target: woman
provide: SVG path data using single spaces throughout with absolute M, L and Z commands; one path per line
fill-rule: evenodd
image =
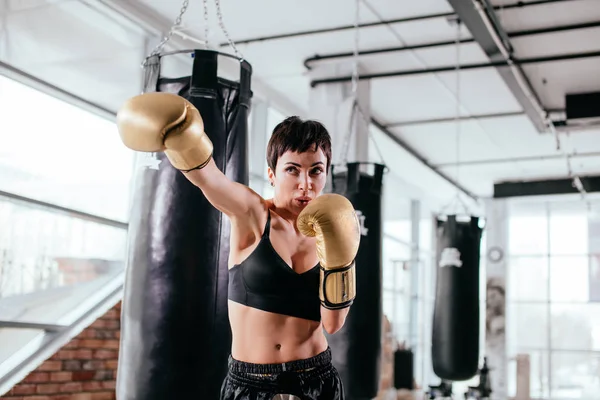
M 117 120 L 119 131 L 125 145 L 134 150 L 151 152 L 164 151 L 174 167 L 182 171 L 190 182 L 199 187 L 212 205 L 228 216 L 231 222 L 231 244 L 229 260 L 229 316 L 233 337 L 228 375 L 222 385 L 221 400 L 270 399 L 279 394 L 290 394 L 302 399 L 340 400 L 344 398 L 341 380 L 331 361 L 331 354 L 323 329 L 332 335 L 342 327 L 355 294 L 354 260 L 360 237 L 356 215 L 349 201 L 339 195 L 321 195 L 331 160 L 331 146 L 329 133 L 320 123 L 291 116 L 276 127 L 269 142 L 267 151 L 269 180 L 274 189 L 274 198 L 266 200 L 246 186 L 229 180 L 217 167 L 212 158 L 212 143 L 204 132 L 202 118 L 193 105 L 181 97 L 167 93 L 148 93 L 130 99 L 119 112 Z

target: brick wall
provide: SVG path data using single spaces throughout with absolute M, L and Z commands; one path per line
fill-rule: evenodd
M 91 325 L 41 365 L 0 399 L 5 400 L 110 400 L 115 399 L 115 385 L 118 355 L 120 331 L 120 316 L 121 304 L 119 303 Z

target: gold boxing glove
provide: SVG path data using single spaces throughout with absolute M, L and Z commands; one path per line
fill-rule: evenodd
M 302 211 L 297 218 L 297 225 L 300 232 L 309 237 L 316 237 L 317 245 L 317 255 L 321 266 L 319 295 L 322 305 L 329 309 L 342 309 L 350 306 L 355 298 L 356 294 L 355 258 L 358 251 L 360 240 L 360 225 L 355 211 L 350 201 L 343 196 L 336 194 L 324 194 L 312 200 Z
M 171 164 L 177 169 L 184 171 L 202 168 L 211 160 L 213 149 L 213 145 L 205 132 L 202 118 L 198 110 L 188 101 L 182 97 L 171 93 L 153 92 L 136 96 L 126 101 L 117 114 L 117 127 L 124 145 L 132 150 L 144 152 L 159 152 L 164 151 Z

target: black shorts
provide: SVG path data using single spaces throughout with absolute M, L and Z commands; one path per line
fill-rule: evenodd
M 311 358 L 279 364 L 255 364 L 242 362 L 229 357 L 229 371 L 222 385 L 220 400 L 270 400 L 280 394 L 293 395 L 302 400 L 344 400 L 343 387 L 339 374 L 331 362 L 331 351 L 329 348 L 323 352 Z

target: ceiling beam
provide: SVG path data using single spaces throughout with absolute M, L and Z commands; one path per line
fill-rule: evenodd
M 508 38 L 521 37 L 526 37 L 544 34 L 600 27 L 600 21 L 574 24 L 560 25 L 544 28 L 507 32 Z M 371 49 L 359 51 L 357 54 L 358 57 L 376 54 L 419 50 L 429 48 L 451 46 L 456 46 L 457 40 L 448 40 L 444 41 L 433 42 L 404 46 L 399 46 Z M 355 57 L 354 52 L 340 52 L 321 55 L 316 55 L 305 60 L 304 65 L 307 69 L 311 69 L 311 64 L 319 62 Z M 474 43 L 476 41 L 471 38 L 460 39 L 459 43 L 464 44 Z
M 545 111 L 531 84 L 521 68 L 513 62 L 513 49 L 510 43 L 508 36 L 501 26 L 492 6 L 488 0 L 448 0 L 449 4 L 453 7 L 460 21 L 465 24 L 472 36 L 492 62 L 504 62 L 495 68 L 531 120 L 538 132 L 546 132 L 549 126 L 549 122 Z
M 537 180 L 495 183 L 493 198 L 500 198 L 534 196 L 571 194 L 577 194 L 583 192 L 577 186 L 574 178 L 565 178 L 563 179 Z M 600 192 L 600 176 L 591 176 L 583 177 L 579 176 L 578 178 L 581 183 L 584 193 Z
M 513 58 L 511 61 L 495 61 L 487 63 L 482 63 L 464 64 L 459 66 L 459 70 L 470 70 L 494 68 L 499 70 L 524 65 L 571 60 L 600 57 L 600 51 L 566 54 L 518 59 Z M 431 74 L 445 72 L 454 72 L 458 69 L 456 65 L 419 69 L 394 71 L 370 74 L 364 74 L 357 77 L 360 80 L 386 78 L 416 75 Z M 310 84 L 313 88 L 318 85 L 345 82 L 349 82 L 353 79 L 351 75 L 346 75 L 312 80 Z M 542 121 L 545 125 L 547 111 L 544 111 Z M 525 113 L 531 117 L 526 108 Z M 543 133 L 546 129 L 539 131 Z
M 310 30 L 253 38 L 234 40 L 235 44 L 247 44 L 277 40 L 306 36 L 321 34 L 332 33 L 347 30 L 355 29 L 355 25 L 350 24 L 333 27 Z M 357 25 L 360 28 L 374 27 L 384 25 L 397 24 L 441 18 L 455 17 L 457 15 L 453 12 L 447 12 L 445 13 L 437 13 L 426 15 L 371 22 Z M 568 1 L 578 1 L 576 0 L 536 0 L 527 2 L 519 1 L 508 4 L 493 7 L 497 10 L 504 10 L 546 5 L 553 3 L 560 3 Z M 227 42 L 218 44 L 221 48 L 231 45 Z
M 498 159 L 500 158 L 483 159 L 467 161 L 462 161 L 458 163 L 453 162 L 443 163 L 439 163 L 432 165 L 436 168 L 452 168 L 464 166 L 491 165 L 524 162 L 530 162 L 565 159 L 565 155 L 559 154 L 551 154 L 549 155 L 521 157 L 513 157 Z M 572 161 L 584 158 L 600 158 L 600 152 L 574 153 L 567 154 L 568 159 Z
M 426 125 L 429 124 L 443 123 L 461 121 L 467 121 L 484 119 L 501 118 L 505 118 L 518 116 L 522 116 L 524 114 L 521 112 L 506 112 L 504 113 L 495 113 L 466 116 L 442 118 L 423 119 L 415 120 L 410 120 L 398 122 L 390 123 L 386 124 L 386 128 L 394 128 L 408 126 Z
M 371 123 L 395 143 L 405 150 L 416 159 L 424 166 L 449 183 L 458 190 L 477 202 L 479 201 L 478 196 L 473 193 L 461 185 L 461 184 L 433 166 L 429 161 L 410 145 L 396 135 L 395 135 L 375 118 L 371 117 Z

